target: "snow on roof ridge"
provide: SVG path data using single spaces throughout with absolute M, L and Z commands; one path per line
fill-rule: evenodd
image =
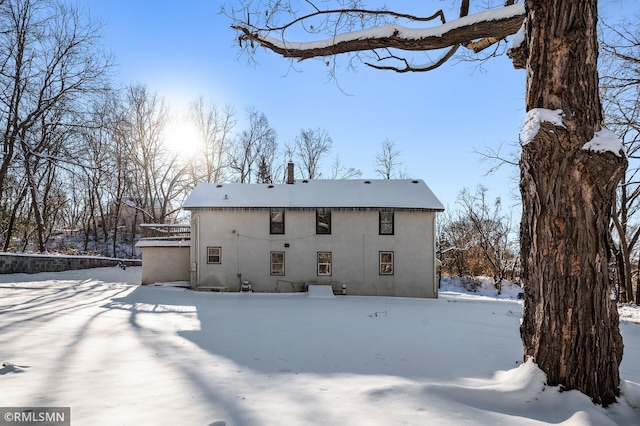
M 423 180 L 419 179 L 371 179 L 323 180 L 314 180 L 298 181 L 293 184 L 273 184 L 209 183 L 199 184 L 185 200 L 182 208 L 204 208 L 208 207 L 225 208 L 260 207 L 285 207 L 298 208 L 321 207 L 348 208 L 352 207 L 377 208 L 395 207 L 400 208 L 414 208 L 436 210 L 444 210 L 443 206 Z

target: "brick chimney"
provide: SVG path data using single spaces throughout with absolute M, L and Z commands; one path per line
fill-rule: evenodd
M 294 184 L 295 180 L 294 179 L 294 163 L 292 162 L 288 162 L 287 167 L 287 184 Z

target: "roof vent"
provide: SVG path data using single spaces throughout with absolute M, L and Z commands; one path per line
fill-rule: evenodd
M 366 184 L 371 184 L 371 181 L 367 180 L 363 182 Z
M 418 184 L 420 182 L 417 180 L 412 180 L 413 185 L 414 184 Z
M 303 179 L 303 183 L 308 183 L 309 181 L 305 179 L 304 181 Z
M 223 185 L 222 184 L 218 184 L 217 183 L 216 188 L 222 188 Z
M 268 188 L 274 188 L 274 185 L 270 184 L 269 186 L 268 184 Z

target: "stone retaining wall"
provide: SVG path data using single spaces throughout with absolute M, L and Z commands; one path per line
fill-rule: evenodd
M 118 259 L 103 257 L 81 256 L 34 255 L 26 254 L 0 253 L 0 274 L 25 273 L 56 272 L 70 270 L 115 266 L 120 263 L 130 266 L 141 266 L 142 261 L 135 259 Z

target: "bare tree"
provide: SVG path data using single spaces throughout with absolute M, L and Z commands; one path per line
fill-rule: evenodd
M 515 269 L 515 262 L 516 258 L 510 238 L 513 232 L 511 219 L 502 212 L 500 198 L 495 199 L 493 211 L 487 203 L 487 188 L 478 185 L 475 193 L 471 193 L 466 187 L 459 195 L 458 202 L 461 206 L 466 217 L 472 226 L 473 234 L 494 279 L 496 290 L 501 294 L 503 280 L 512 277 Z
M 299 134 L 295 139 L 294 146 L 291 150 L 301 165 L 302 179 L 318 179 L 322 177 L 320 169 L 320 160 L 331 150 L 332 144 L 332 140 L 326 129 L 319 128 L 313 129 L 301 129 Z
M 469 259 L 473 256 L 474 238 L 473 226 L 461 213 L 454 217 L 447 209 L 437 216 L 437 246 L 438 256 L 442 263 L 442 269 L 453 273 L 461 277 L 465 275 L 467 271 L 474 270 Z
M 358 169 L 351 167 L 347 167 L 343 166 L 340 157 L 336 155 L 332 166 L 330 179 L 336 180 L 339 179 L 352 179 L 360 177 L 363 173 Z
M 80 155 L 82 159 L 82 165 L 76 173 L 83 185 L 82 194 L 76 194 L 80 189 L 74 191 L 75 202 L 80 204 L 81 213 L 78 226 L 83 229 L 84 251 L 93 250 L 104 255 L 117 257 L 126 254 L 118 252 L 119 220 L 120 206 L 123 201 L 124 194 L 129 188 L 124 185 L 124 177 L 127 172 L 127 162 L 124 157 L 128 150 L 122 101 L 116 91 L 93 103 L 87 113 L 90 117 L 88 125 L 83 127 L 79 133 L 79 144 L 82 148 Z M 104 248 L 99 247 L 99 241 L 104 243 Z M 90 249 L 89 245 L 92 240 L 94 243 Z M 110 251 L 107 245 L 111 242 Z
M 287 0 L 276 2 L 253 2 L 238 11 L 226 11 L 234 20 L 232 27 L 237 30 L 241 47 L 250 51 L 259 45 L 293 60 L 320 58 L 331 64 L 326 58 L 341 54 L 355 54 L 371 67 L 398 71 L 427 71 L 442 65 L 461 47 L 476 52 L 489 48 L 496 49 L 506 37 L 518 32 L 517 41 L 508 52 L 516 68 L 526 68 L 527 82 L 526 101 L 527 118 L 520 161 L 520 184 L 523 207 L 521 238 L 522 277 L 525 291 L 525 305 L 521 333 L 526 358 L 532 358 L 547 375 L 548 383 L 582 391 L 596 403 L 607 405 L 613 403 L 619 393 L 619 370 L 623 349 L 616 304 L 610 299 L 611 285 L 608 274 L 609 257 L 607 235 L 616 188 L 628 163 L 621 149 L 602 149 L 596 138 L 612 136 L 602 129 L 603 113 L 598 90 L 597 0 L 530 0 L 520 3 L 508 0 L 503 8 L 469 15 L 470 0 L 461 0 L 459 20 L 446 22 L 442 11 L 426 17 L 380 9 L 368 9 L 339 2 L 335 9 L 309 0 L 294 7 Z M 440 50 L 441 56 L 424 66 L 418 66 L 412 53 Z M 322 41 L 294 43 L 293 37 L 306 32 Z M 415 28 L 436 18 L 444 25 L 436 27 Z
M 403 164 L 400 160 L 401 152 L 395 148 L 395 143 L 389 139 L 385 139 L 381 145 L 381 151 L 376 154 L 375 170 L 378 175 L 384 179 L 390 179 L 394 178 L 403 179 L 407 177 L 407 173 L 401 169 Z
M 130 147 L 129 137 L 130 125 L 125 99 L 117 98 L 109 102 L 111 115 L 107 129 L 107 133 L 109 140 L 109 154 L 112 161 L 110 170 L 109 195 L 110 200 L 107 205 L 108 213 L 106 217 L 108 221 L 105 226 L 110 227 L 112 250 L 114 256 L 118 256 L 118 252 L 121 218 L 127 201 L 131 196 L 130 180 L 128 180 Z M 135 229 L 131 229 L 131 234 L 135 234 Z M 132 242 L 134 235 L 129 235 Z
M 238 136 L 230 152 L 229 166 L 235 175 L 235 180 L 240 183 L 251 183 L 253 174 L 258 172 L 258 166 L 261 154 L 267 156 L 264 158 L 273 158 L 277 150 L 276 131 L 271 127 L 265 114 L 258 111 L 254 108 L 248 108 L 247 113 L 249 124 L 248 129 L 242 131 Z
M 190 104 L 189 117 L 196 127 L 202 140 L 202 148 L 193 162 L 191 169 L 192 185 L 202 182 L 223 182 L 226 178 L 225 172 L 227 168 L 227 153 L 232 141 L 232 132 L 236 123 L 233 110 L 229 107 L 221 109 L 211 101 L 207 102 L 201 97 Z
M 180 164 L 177 153 L 170 152 L 164 143 L 164 132 L 168 119 L 169 111 L 163 100 L 155 93 L 150 92 L 146 86 L 140 84 L 127 87 L 125 96 L 127 132 L 128 153 L 127 157 L 131 166 L 127 177 L 131 195 L 127 205 L 140 213 L 140 217 L 135 219 L 132 226 L 144 221 L 163 223 L 179 208 L 172 203 L 183 193 L 186 165 Z
M 637 245 L 640 238 L 640 228 L 637 224 L 637 214 L 640 209 L 640 182 L 638 178 L 640 171 L 639 157 L 640 145 L 640 69 L 640 27 L 635 20 L 634 26 L 628 23 L 615 26 L 605 26 L 604 37 L 600 44 L 604 59 L 602 68 L 601 89 L 603 103 L 606 113 L 606 124 L 620 136 L 625 144 L 629 166 L 619 186 L 612 219 L 614 233 L 616 237 L 612 239 L 611 244 L 616 257 L 616 268 L 619 286 L 619 300 L 625 302 L 634 300 L 634 294 L 632 276 L 632 256 L 637 250 Z M 635 302 L 640 304 L 640 273 L 638 275 Z
M 0 3 L 0 130 L 2 134 L 2 160 L 0 166 L 0 199 L 4 199 L 9 182 L 22 182 L 28 190 L 15 192 L 16 213 L 19 204 L 29 199 L 39 251 L 45 251 L 46 228 L 53 226 L 48 221 L 59 208 L 46 204 L 54 199 L 61 200 L 57 192 L 57 169 L 65 163 L 74 161 L 72 154 L 65 146 L 69 129 L 81 125 L 82 111 L 87 98 L 104 90 L 111 59 L 101 53 L 99 43 L 99 27 L 75 8 L 54 0 L 6 0 Z M 6 238 L 11 235 L 12 228 L 1 231 Z M 15 217 L 5 222 L 12 227 Z

